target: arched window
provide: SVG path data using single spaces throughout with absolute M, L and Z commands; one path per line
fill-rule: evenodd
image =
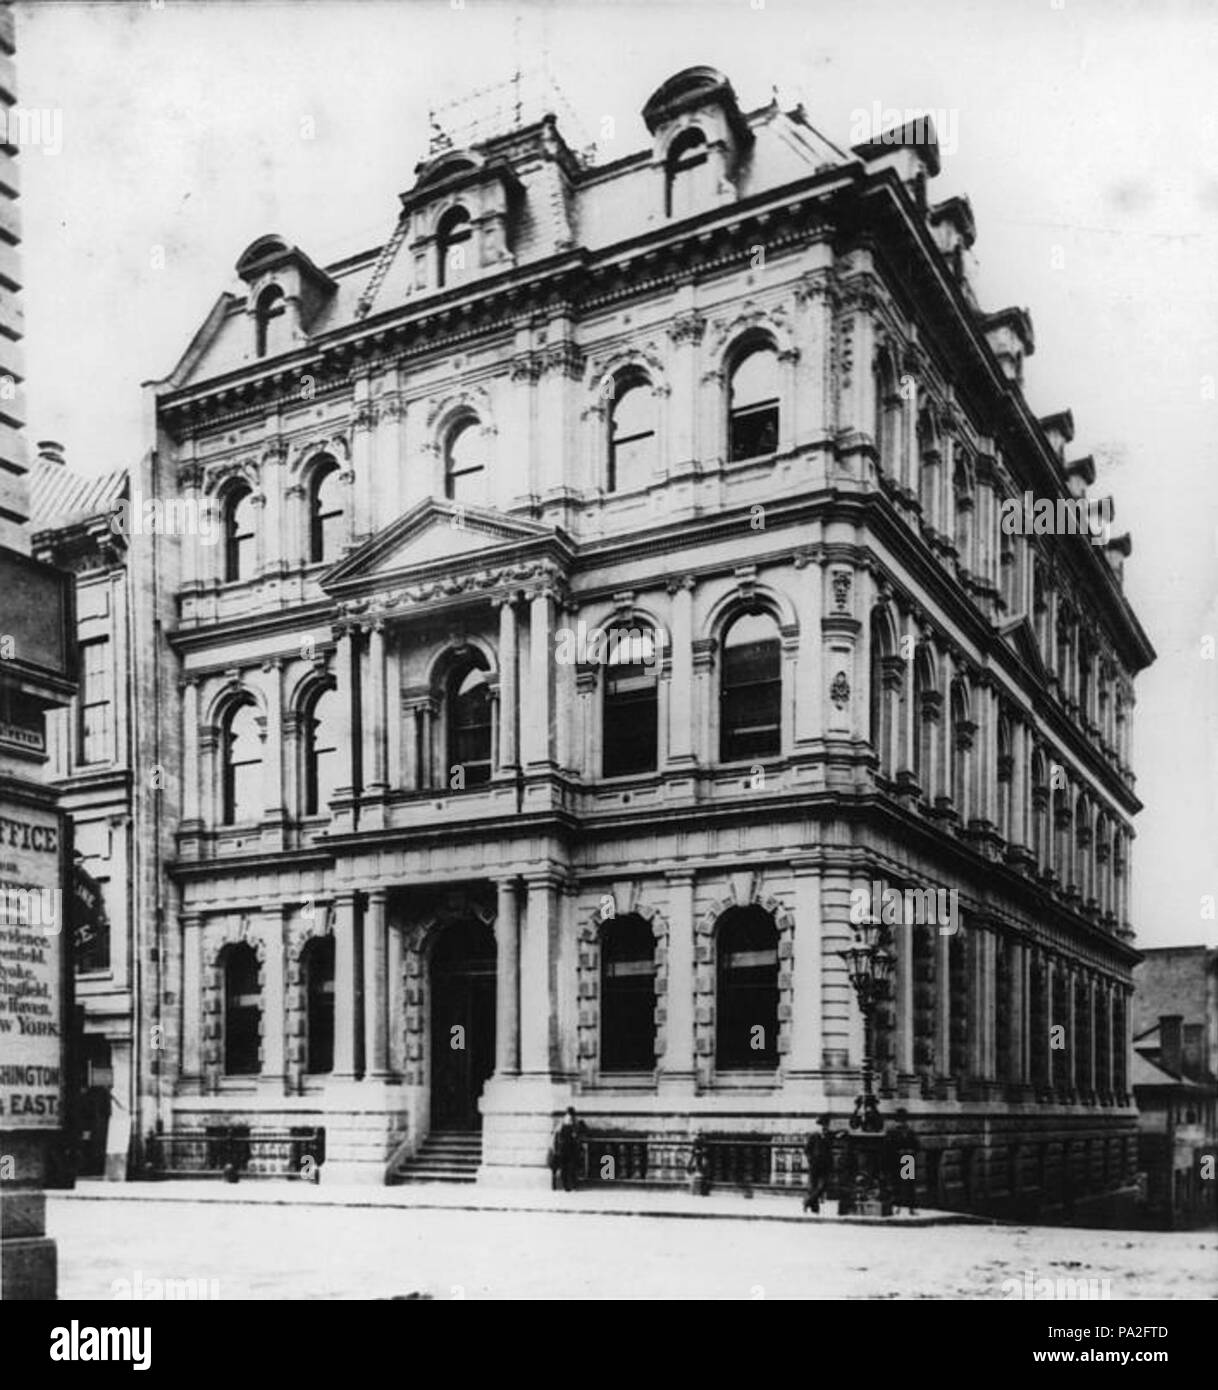
M 307 943 L 301 955 L 301 960 L 306 1008 L 306 1033 L 307 1049 L 305 1070 L 309 1074 L 325 1074 L 332 1071 L 334 1052 L 334 992 L 335 960 L 334 937 L 315 937 Z
M 1047 622 L 1048 610 L 1043 577 L 1039 564 L 1033 563 L 1033 625 L 1041 658 L 1047 666 L 1049 662 L 1049 654 L 1047 650 Z
M 725 762 L 779 756 L 781 752 L 781 707 L 782 701 L 781 650 L 777 623 L 767 612 L 743 613 L 734 620 L 724 636 L 722 661 L 720 707 L 720 759 Z
M 331 688 L 323 688 L 307 706 L 303 724 L 304 746 L 304 814 L 310 816 L 324 813 L 337 790 L 338 756 L 335 713 L 338 702 L 337 692 Z
M 1075 852 L 1073 881 L 1078 890 L 1084 906 L 1092 893 L 1090 874 L 1092 857 L 1090 853 L 1091 841 L 1090 815 L 1086 797 L 1081 792 L 1075 800 L 1074 831 L 1074 844 Z
M 1044 873 L 1049 869 L 1049 837 L 1048 833 L 1049 795 L 1044 757 L 1038 749 L 1033 756 L 1031 770 L 1031 789 L 1033 813 L 1033 845 L 1037 870 Z
M 459 283 L 471 268 L 473 227 L 469 213 L 462 207 L 454 207 L 444 214 L 440 222 L 436 238 L 437 252 L 437 283 L 440 288 Z
M 259 984 L 259 968 L 256 953 L 248 943 L 241 942 L 225 947 L 223 968 L 224 988 L 224 1073 L 230 1076 L 256 1075 L 261 1071 L 260 1050 L 261 999 Z
M 961 826 L 966 827 L 972 811 L 969 801 L 970 764 L 973 735 L 973 727 L 969 719 L 969 713 L 967 689 L 963 681 L 958 680 L 952 685 L 951 700 L 952 788 L 953 804 Z
M 674 141 L 668 153 L 666 164 L 666 216 L 673 218 L 684 218 L 702 210 L 710 203 L 712 169 L 709 160 L 709 149 L 704 132 L 696 127 L 685 131 Z
M 728 909 L 720 920 L 717 934 L 716 1065 L 721 1070 L 776 1067 L 778 1055 L 778 934 L 771 915 L 758 907 Z
M 260 358 L 282 348 L 282 331 L 286 309 L 286 302 L 283 290 L 276 284 L 266 288 L 259 297 L 255 311 L 256 327 L 256 355 Z
M 954 540 L 959 567 L 964 571 L 972 571 L 975 566 L 974 531 L 974 505 L 970 473 L 962 459 L 956 465 L 953 482 L 955 521 Z
M 936 790 L 932 783 L 933 766 L 932 753 L 935 711 L 931 707 L 935 689 L 934 672 L 928 647 L 920 644 L 915 657 L 913 683 L 913 769 L 915 780 L 927 802 L 933 802 Z
M 252 491 L 248 486 L 238 485 L 229 489 L 223 503 L 225 546 L 224 557 L 226 582 L 236 582 L 253 577 L 256 558 L 256 508 Z
M 921 507 L 923 524 L 929 529 L 938 531 L 940 527 L 940 498 L 942 449 L 937 419 L 930 409 L 923 409 L 918 418 L 919 482 L 919 499 Z
M 447 706 L 450 782 L 458 768 L 462 769 L 462 780 L 465 787 L 481 785 L 489 781 L 491 773 L 492 737 L 492 705 L 486 672 L 481 665 L 466 661 L 454 670 L 449 680 Z
M 873 370 L 874 394 L 874 437 L 880 474 L 894 481 L 901 481 L 900 459 L 902 448 L 902 401 L 899 389 L 897 373 L 890 351 L 886 348 L 877 355 Z
M 1001 717 L 998 728 L 998 751 L 997 768 L 999 833 L 1006 842 L 1012 843 L 1021 839 L 1021 827 L 1013 826 L 1013 770 L 1012 733 L 1009 719 Z
M 651 926 L 636 913 L 606 920 L 601 931 L 601 1019 L 600 1068 L 602 1072 L 652 1071 L 655 1066 L 655 941 Z
M 1053 825 L 1053 857 L 1051 865 L 1057 876 L 1058 882 L 1063 889 L 1072 881 L 1072 862 L 1070 828 L 1071 819 L 1067 789 L 1057 786 L 1052 793 Z
M 656 421 L 655 402 L 650 383 L 640 372 L 627 372 L 617 378 L 609 424 L 609 448 L 608 491 L 625 491 L 646 485 L 651 481 L 656 463 Z
M 869 693 L 870 741 L 878 757 L 878 770 L 882 776 L 893 777 L 897 770 L 893 763 L 894 757 L 900 756 L 894 746 L 897 730 L 901 728 L 901 707 L 903 699 L 903 664 L 895 650 L 895 636 L 889 618 L 882 608 L 877 608 L 872 611 L 870 626 L 870 689 Z
M 653 632 L 649 628 L 627 629 L 628 639 L 611 646 L 604 676 L 603 721 L 603 776 L 610 777 L 654 771 L 657 765 L 658 693 L 658 651 Z
M 779 367 L 777 354 L 772 346 L 757 345 L 739 359 L 732 370 L 729 389 L 729 460 L 743 460 L 773 453 L 778 448 L 779 426 Z
M 484 441 L 481 427 L 476 419 L 469 415 L 457 423 L 448 435 L 445 448 L 445 474 L 446 496 L 449 500 L 476 505 L 485 505 L 487 498 L 487 473 Z
M 262 813 L 261 781 L 262 741 L 256 707 L 252 700 L 245 700 L 231 708 L 223 725 L 222 738 L 222 823 L 229 825 L 259 820 Z
M 343 540 L 343 486 L 338 465 L 332 460 L 315 469 L 309 488 L 310 560 L 315 563 L 332 561 L 338 556 Z

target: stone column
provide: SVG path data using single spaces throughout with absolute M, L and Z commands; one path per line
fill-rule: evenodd
M 261 559 L 260 574 L 280 574 L 286 567 L 284 527 L 282 512 L 283 496 L 283 467 L 286 457 L 286 450 L 283 441 L 276 433 L 266 440 L 261 462 L 261 485 L 265 503 L 259 528 L 265 530 L 265 538 L 260 544 Z M 278 419 L 274 416 L 272 427 L 278 430 Z
M 1092 972 L 1088 970 L 1086 980 L 1086 1006 L 1084 1024 L 1089 1040 L 1088 1054 L 1089 1058 L 1087 1073 L 1083 1080 L 1083 1088 L 1093 1096 L 1097 1089 L 1096 1078 L 1097 1074 L 1096 1059 L 1096 1012 L 1095 1008 L 1096 994 L 1096 979 Z
M 1076 986 L 1077 976 L 1075 967 L 1071 964 L 1066 966 L 1066 1066 L 1065 1075 L 1067 1088 L 1072 1091 L 1077 1090 L 1079 1083 L 1079 1072 L 1077 1061 L 1078 1021 L 1076 1014 Z
M 358 751 L 356 746 L 358 683 L 355 630 L 349 623 L 336 627 L 335 681 L 338 698 L 334 703 L 334 728 L 336 744 L 337 772 L 335 787 L 336 799 L 354 797 L 359 771 Z M 355 829 L 353 811 L 347 809 L 334 816 L 335 829 Z
M 497 949 L 496 1017 L 496 1074 L 501 1077 L 518 1075 L 520 1068 L 520 931 L 517 880 L 513 877 L 497 880 L 497 909 L 494 929 Z
M 183 938 L 183 977 L 181 1007 L 182 1029 L 182 1055 L 181 1064 L 183 1080 L 190 1085 L 191 1094 L 201 1090 L 203 1073 L 201 1044 L 202 1040 L 203 944 L 202 918 L 196 913 L 184 913 L 181 918 Z
M 810 864 L 795 864 L 795 897 L 794 906 L 795 928 L 792 991 L 791 1047 L 784 1069 L 787 1080 L 801 1079 L 820 1073 L 823 1066 L 822 1029 L 823 1025 L 822 988 L 823 945 L 821 927 L 821 885 L 819 869 Z
M 519 759 L 517 735 L 518 723 L 518 658 L 515 595 L 509 594 L 497 600 L 499 610 L 500 720 L 499 743 L 499 772 L 515 774 Z
M 914 999 L 913 965 L 915 924 L 908 922 L 895 928 L 894 935 L 896 946 L 896 1034 L 895 1039 L 897 1077 L 911 1077 L 914 1072 Z
M 695 581 L 690 575 L 669 581 L 668 591 L 671 596 L 671 675 L 669 697 L 669 725 L 668 767 L 693 766 L 697 760 L 694 750 L 692 595 Z
M 1027 948 L 1023 941 L 1012 937 L 1008 943 L 1009 974 L 1007 998 L 1000 1003 L 1009 1012 L 1009 1056 L 1003 1060 L 1003 1068 L 1010 1082 L 1021 1085 L 1027 1080 L 1026 1063 L 1026 964 Z
M 263 780 L 263 821 L 270 826 L 272 838 L 269 843 L 264 837 L 264 847 L 282 848 L 282 829 L 285 818 L 282 760 L 283 743 L 282 698 L 282 659 L 274 658 L 263 663 L 267 716 L 262 770 Z
M 388 1048 L 388 952 L 386 910 L 386 889 L 374 888 L 368 891 L 363 926 L 365 1080 L 385 1078 L 389 1071 Z
M 665 1013 L 664 1035 L 665 1045 L 660 1064 L 660 1086 L 693 1087 L 695 1073 L 694 1050 L 694 897 L 695 875 L 692 870 L 681 869 L 668 872 L 666 878 L 669 887 L 667 992 L 663 1002 Z
M 359 1017 L 357 994 L 357 941 L 356 896 L 353 889 L 343 889 L 335 894 L 333 908 L 333 930 L 335 945 L 334 1010 L 334 1055 L 333 1078 L 341 1080 L 355 1079 L 357 1057 L 356 1046 Z
M 953 938 L 953 934 L 939 934 L 937 938 L 937 949 L 935 971 L 935 1043 L 938 1074 L 942 1077 L 950 1077 L 952 1073 L 951 1038 L 951 990 L 950 947 Z
M 552 637 L 554 594 L 550 588 L 544 587 L 533 594 L 530 603 L 529 677 L 527 695 L 521 700 L 525 739 L 525 763 L 530 770 L 546 771 L 553 766 L 553 650 Z
M 284 910 L 281 903 L 262 908 L 265 947 L 263 1005 L 263 1036 L 261 1082 L 274 1094 L 283 1093 L 285 1084 L 286 974 L 284 932 Z
M 200 821 L 199 789 L 202 773 L 199 745 L 198 682 L 197 676 L 188 676 L 180 684 L 183 702 L 182 707 L 182 814 L 183 818 L 182 829 L 198 827 Z
M 520 1065 L 522 1074 L 536 1078 L 549 1077 L 554 1043 L 555 994 L 553 975 L 559 925 L 560 880 L 552 872 L 527 876 L 527 910 L 520 951 L 521 1016 L 520 1039 Z
M 368 727 L 367 752 L 369 775 L 366 790 L 371 796 L 382 795 L 388 790 L 387 767 L 386 702 L 386 663 L 384 621 L 378 617 L 368 625 Z
M 395 1075 L 400 1074 L 404 1066 L 403 1044 L 404 1022 L 402 991 L 404 955 L 403 923 L 395 917 L 387 918 L 387 985 L 386 989 L 388 1024 L 388 1036 L 387 1049 L 389 1070 Z
M 815 697 L 805 694 L 795 702 L 795 745 L 805 744 L 824 736 L 823 700 L 818 695 L 827 685 L 823 673 L 821 618 L 826 611 L 823 593 L 825 580 L 822 565 L 808 559 L 805 553 L 797 553 L 793 562 L 797 571 L 796 580 L 802 599 L 800 610 L 801 628 L 799 663 L 799 688 L 801 692 L 818 692 Z
M 376 407 L 370 397 L 371 387 L 369 374 L 364 373 L 356 376 L 353 385 L 354 391 L 351 440 L 352 444 L 351 469 L 353 473 L 353 517 L 349 532 L 351 539 L 357 543 L 373 530 L 372 470 L 373 436 L 377 421 Z

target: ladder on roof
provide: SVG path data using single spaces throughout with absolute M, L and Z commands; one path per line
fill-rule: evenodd
M 382 250 L 368 283 L 356 304 L 354 315 L 356 319 L 362 319 L 370 310 L 405 237 L 409 223 L 409 217 L 403 214 L 399 219 L 392 235 Z

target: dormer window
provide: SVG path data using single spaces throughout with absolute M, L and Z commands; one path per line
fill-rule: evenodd
M 286 310 L 286 301 L 282 287 L 272 284 L 259 295 L 256 313 L 256 355 L 261 358 L 283 347 L 281 336 L 285 323 L 281 322 Z
M 710 200 L 710 176 L 709 150 L 705 134 L 699 128 L 691 128 L 680 135 L 673 143 L 668 155 L 666 175 L 666 215 L 671 218 L 684 218 L 702 210 Z
M 462 207 L 454 207 L 444 214 L 437 233 L 437 284 L 439 288 L 461 283 L 471 266 L 473 227 L 469 213 Z

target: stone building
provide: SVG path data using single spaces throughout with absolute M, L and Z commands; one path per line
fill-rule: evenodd
M 798 1143 L 819 1113 L 848 1114 L 859 1089 L 864 1027 L 840 953 L 852 943 L 851 904 L 878 885 L 955 894 L 955 926 L 899 929 L 894 997 L 872 1024 L 883 1107 L 903 1107 L 922 1136 L 927 1200 L 982 1209 L 1051 1209 L 1065 1188 L 1098 1201 L 1129 1186 L 1137 1126 L 1129 1092 L 1131 757 L 1133 677 L 1154 655 L 1121 589 L 1128 538 L 1006 533 L 999 508 L 1006 498 L 1086 499 L 1094 465 L 1070 456 L 1070 413 L 1037 420 L 1020 385 L 1034 335 L 1024 310 L 982 311 L 968 280 L 974 225 L 966 199 L 930 200 L 939 151 L 919 125 L 843 152 L 817 132 L 801 108 L 742 111 L 726 77 L 695 67 L 667 80 L 644 105 L 645 147 L 605 165 L 572 150 L 552 116 L 433 145 L 375 250 L 323 267 L 275 234 L 254 242 L 171 375 L 148 388 L 154 432 L 138 488 L 175 504 L 183 535 L 148 537 L 133 586 L 157 617 L 159 823 L 146 842 L 170 872 L 148 1019 L 171 1039 L 144 1098 L 143 1125 L 180 1138 L 228 1124 L 273 1134 L 315 1123 L 327 1132 L 323 1178 L 385 1179 L 447 1136 L 484 1182 L 542 1182 L 554 1117 L 569 1104 L 640 1176 L 676 1180 L 691 1135 L 733 1136 L 775 1183 L 799 1181 Z M 594 633 L 633 633 L 608 660 Z
M 132 887 L 132 723 L 138 712 L 128 674 L 132 644 L 125 535 L 114 525 L 117 504 L 128 494 L 126 470 L 85 477 L 68 469 L 59 443 L 40 442 L 30 479 L 32 551 L 35 557 L 73 574 L 79 690 L 71 702 L 47 717 L 47 773 L 73 823 L 77 908 L 73 941 L 76 978 L 79 1174 L 125 1179 L 136 1098 L 133 1003 L 140 949 L 134 924 L 155 921 L 155 902 L 136 903 Z

